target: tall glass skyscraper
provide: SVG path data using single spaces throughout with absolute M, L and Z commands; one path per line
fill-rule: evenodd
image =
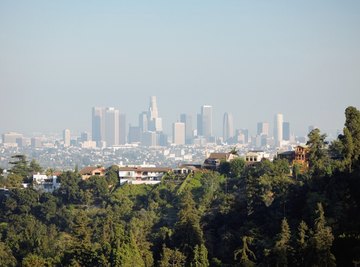
M 281 143 L 283 139 L 283 114 L 279 113 L 275 115 L 274 120 L 274 138 L 275 146 L 281 146 Z
M 230 139 L 234 137 L 234 126 L 233 117 L 231 113 L 228 113 L 226 112 L 223 117 L 223 138 L 224 142 L 226 142 Z

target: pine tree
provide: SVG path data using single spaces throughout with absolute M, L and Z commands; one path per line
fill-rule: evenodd
M 326 226 L 326 221 L 322 204 L 318 202 L 316 213 L 319 216 L 315 219 L 315 223 L 313 241 L 314 247 L 316 251 L 316 259 L 318 266 L 324 266 L 329 267 L 336 266 L 336 260 L 334 255 L 332 254 L 331 249 L 334 238 L 331 228 L 328 226 Z
M 191 264 L 191 267 L 208 267 L 209 265 L 208 257 L 208 253 L 207 249 L 204 244 L 200 244 L 202 245 L 196 245 L 194 249 L 194 258 Z
M 289 250 L 291 249 L 290 244 L 291 232 L 286 218 L 282 219 L 281 230 L 277 238 L 276 244 L 275 242 L 274 252 L 276 256 L 276 266 L 288 266 L 288 262 Z

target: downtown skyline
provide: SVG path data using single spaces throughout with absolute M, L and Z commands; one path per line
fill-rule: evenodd
M 27 133 L 42 132 L 59 132 L 68 127 L 72 132 L 91 131 L 91 118 L 88 111 L 95 106 L 114 107 L 127 114 L 127 122 L 136 124 L 138 113 L 147 104 L 149 95 L 157 95 L 165 130 L 170 134 L 172 125 L 183 112 L 196 116 L 200 106 L 207 104 L 213 107 L 214 135 L 222 135 L 222 117 L 225 112 L 233 114 L 235 128 L 247 128 L 252 132 L 256 132 L 256 122 L 271 121 L 275 113 L 283 113 L 291 124 L 293 131 L 300 135 L 306 135 L 308 125 L 316 125 L 325 133 L 332 134 L 343 128 L 344 110 L 348 105 L 360 107 L 359 73 L 360 65 L 360 37 L 358 33 L 360 22 L 360 3 L 356 1 L 331 2 L 327 1 L 303 1 L 299 3 L 281 2 L 238 2 L 184 1 L 180 3 L 165 3 L 158 1 L 133 3 L 70 1 L 55 2 L 43 1 L 5 1 L 0 2 L 0 132 L 15 131 Z

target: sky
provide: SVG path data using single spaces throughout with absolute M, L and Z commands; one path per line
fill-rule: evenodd
M 196 116 L 202 105 L 213 105 L 214 133 L 221 136 L 223 113 L 232 112 L 236 128 L 247 128 L 254 134 L 257 122 L 268 121 L 273 126 L 274 113 L 282 113 L 285 121 L 291 122 L 291 131 L 298 135 L 305 135 L 309 125 L 314 125 L 330 135 L 344 126 L 344 111 L 347 106 L 360 107 L 360 1 L 305 0 L 301 1 L 236 0 L 220 1 L 205 0 L 193 1 L 80 1 L 37 1 L 0 0 L 0 132 L 15 131 L 30 134 L 35 132 L 52 133 L 68 128 L 74 133 L 91 130 L 91 107 L 96 106 L 112 106 L 127 114 L 127 122 L 137 126 L 137 117 L 140 112 L 148 109 L 150 96 L 157 96 L 159 115 L 163 118 L 165 129 L 170 134 L 171 124 L 179 119 L 181 113 L 191 113 L 196 127 Z

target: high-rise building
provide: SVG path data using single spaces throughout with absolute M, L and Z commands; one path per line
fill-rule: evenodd
M 257 135 L 264 135 L 269 136 L 269 123 L 267 122 L 260 122 L 258 123 L 257 124 Z
M 127 136 L 126 119 L 126 114 L 122 113 L 120 113 L 119 116 L 119 144 L 122 145 L 126 144 L 127 142 Z
M 151 96 L 150 99 L 150 103 L 148 113 L 148 129 L 149 131 L 162 132 L 163 129 L 162 124 L 162 119 L 158 117 L 158 110 L 157 105 L 156 96 Z
M 64 147 L 69 147 L 71 142 L 71 137 L 70 130 L 68 129 L 64 129 L 63 132 L 63 137 Z
M 197 114 L 197 136 L 203 136 L 202 129 L 203 131 L 202 126 L 202 116 L 201 114 Z
M 185 143 L 185 123 L 181 122 L 175 122 L 177 123 L 173 123 L 173 144 L 180 145 L 184 145 Z
M 288 141 L 290 141 L 290 123 L 288 122 L 283 122 L 283 140 Z
M 101 143 L 101 142 L 105 140 L 105 111 L 106 109 L 102 107 L 93 107 L 92 110 L 92 140 L 96 142 L 99 147 Z
M 201 129 L 202 136 L 203 136 L 209 139 L 210 138 L 211 138 L 213 134 L 212 130 L 212 106 L 208 105 L 203 105 L 201 108 Z
M 279 113 L 280 114 L 276 114 L 274 118 L 274 138 L 275 146 L 281 146 L 281 143 L 283 139 L 283 115 Z
M 120 116 L 119 110 L 111 107 L 106 109 L 105 116 L 105 139 L 106 145 L 107 147 L 120 145 L 119 144 L 119 126 Z
M 130 144 L 133 143 L 137 143 L 141 142 L 141 137 L 142 133 L 140 127 L 132 126 L 130 124 L 129 128 L 128 141 Z
M 5 144 L 9 144 L 14 145 L 18 144 L 23 137 L 23 135 L 19 133 L 13 132 L 10 132 L 2 134 L 2 142 Z
M 180 117 L 180 122 L 184 123 L 185 125 L 185 143 L 188 144 L 192 144 L 193 142 L 193 130 L 192 119 L 191 115 L 185 114 L 181 114 Z
M 90 140 L 88 132 L 82 132 L 80 136 L 80 140 L 81 142 L 85 142 Z
M 227 113 L 227 111 L 224 115 L 223 120 L 223 138 L 224 142 L 227 142 L 234 137 L 234 128 L 233 117 L 231 113 Z
M 148 130 L 148 113 L 146 111 L 142 112 L 139 116 L 139 126 L 141 130 L 141 132 L 147 132 Z

